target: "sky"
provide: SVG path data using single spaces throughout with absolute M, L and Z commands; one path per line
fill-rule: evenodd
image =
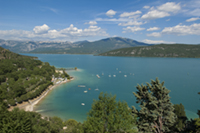
M 45 41 L 68 41 L 72 42 L 84 40 L 93 41 L 99 40 L 105 38 L 118 36 L 119 37 L 129 38 L 138 41 L 148 43 L 175 43 L 196 44 L 200 44 L 200 0 L 0 0 L 0 39 L 9 40 L 22 40 Z

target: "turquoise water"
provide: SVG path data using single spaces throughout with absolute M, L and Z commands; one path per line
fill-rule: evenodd
M 34 56 L 38 57 L 40 61 L 48 62 L 56 67 L 60 67 L 67 68 L 77 67 L 80 71 L 68 71 L 69 74 L 75 77 L 75 80 L 65 84 L 61 85 L 52 91 L 37 105 L 36 104 L 35 110 L 46 116 L 58 116 L 65 120 L 70 119 L 74 119 L 81 122 L 85 120 L 87 116 L 87 112 L 91 109 L 91 105 L 94 99 L 98 99 L 99 92 L 106 92 L 116 94 L 117 98 L 121 100 L 121 101 L 125 100 L 130 106 L 134 106 L 139 107 L 136 103 L 136 99 L 132 92 L 136 91 L 137 84 L 144 84 L 152 79 L 154 80 L 157 76 L 161 81 L 165 81 L 165 86 L 170 90 L 171 102 L 175 104 L 181 103 L 185 106 L 186 113 L 189 118 L 197 118 L 196 112 L 200 107 L 199 105 L 200 101 L 200 95 L 196 94 L 200 91 L 200 59 L 190 58 L 165 58 L 123 57 L 110 57 L 87 55 L 72 55 L 38 54 L 25 54 L 27 55 Z M 78 85 L 85 85 L 85 88 L 78 87 Z M 99 73 L 100 79 L 95 76 Z M 85 103 L 85 106 L 82 106 L 81 103 Z M 84 93 L 85 90 L 88 90 L 88 92 Z M 91 87 L 91 91 L 87 89 Z M 97 87 L 100 91 L 96 91 Z M 113 77 L 114 74 L 117 77 Z M 124 77 L 125 74 L 128 77 Z

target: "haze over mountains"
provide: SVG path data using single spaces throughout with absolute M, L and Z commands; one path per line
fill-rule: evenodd
M 19 53 L 45 53 L 64 54 L 96 54 L 101 53 L 112 50 L 122 48 L 132 47 L 141 46 L 149 46 L 153 44 L 148 44 L 141 42 L 136 41 L 131 39 L 119 37 L 110 37 L 112 38 L 108 38 L 92 42 L 86 41 L 81 41 L 72 43 L 70 42 L 49 41 L 25 41 L 5 40 L 0 40 L 0 46 L 14 52 Z

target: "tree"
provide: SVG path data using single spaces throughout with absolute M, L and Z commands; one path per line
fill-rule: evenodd
M 99 100 L 94 100 L 93 104 L 92 105 L 92 109 L 89 111 L 87 119 L 83 124 L 84 126 L 84 132 L 89 133 L 100 133 L 117 132 L 115 133 L 124 132 L 134 132 L 134 127 L 135 119 L 130 108 L 128 106 L 126 102 L 115 101 L 116 97 L 116 96 L 109 95 L 106 93 L 107 94 L 100 93 L 99 98 Z
M 177 132 L 183 131 L 186 125 L 187 121 L 186 112 L 185 114 L 184 106 L 181 104 L 175 104 L 174 107 L 174 112 L 176 115 L 177 116 L 176 121 L 174 127 L 174 131 L 179 131 Z
M 164 83 L 163 81 L 161 84 L 157 77 L 156 80 L 151 80 L 151 86 L 148 82 L 146 86 L 142 84 L 141 86 L 139 85 L 136 87 L 138 91 L 136 92 L 137 93 L 133 92 L 137 99 L 137 103 L 141 103 L 140 104 L 141 109 L 139 111 L 134 108 L 136 107 L 133 107 L 133 112 L 137 114 L 138 118 L 137 122 L 139 131 L 144 132 L 150 132 L 161 133 L 168 132 L 170 131 L 170 127 L 172 127 L 175 122 L 176 117 L 172 103 L 170 101 L 169 92 L 170 92 L 167 88 L 163 87 Z

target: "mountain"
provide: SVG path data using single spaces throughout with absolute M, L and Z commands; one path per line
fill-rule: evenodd
M 100 54 L 98 55 L 107 56 L 124 56 L 141 57 L 183 57 L 196 58 L 200 58 L 200 45 L 195 45 L 177 44 L 158 44 L 160 45 L 156 45 L 145 47 L 138 47 L 126 48 L 118 49 L 110 51 Z
M 92 42 L 86 41 L 81 41 L 72 43 L 70 42 L 56 42 L 50 41 L 46 42 L 32 41 L 13 41 L 7 40 L 9 41 L 1 40 L 0 41 L 0 46 L 1 46 L 10 50 L 17 53 L 45 53 L 64 54 L 97 54 L 101 53 L 115 49 L 130 47 L 143 46 L 149 46 L 149 44 L 138 42 L 134 40 L 126 38 L 118 37 L 110 37 L 112 38 L 108 38 Z

